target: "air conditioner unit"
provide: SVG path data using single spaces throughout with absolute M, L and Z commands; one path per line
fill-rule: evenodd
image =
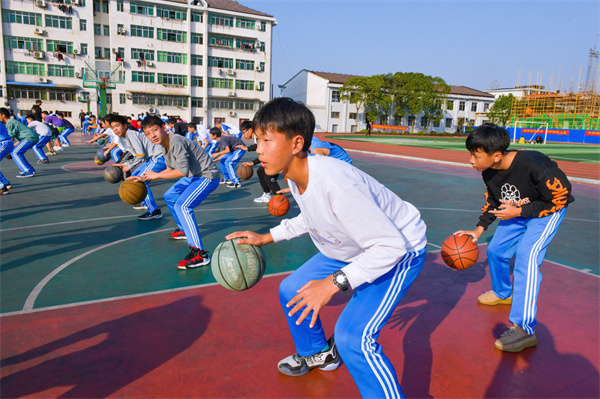
M 74 49 L 73 52 L 74 56 L 75 55 L 79 54 L 79 50 L 78 49 Z
M 44 59 L 45 55 L 44 51 L 34 51 L 33 53 L 33 57 L 37 59 Z
M 258 30 L 262 30 L 263 28 L 263 24 L 261 23 L 256 23 L 256 29 Z
M 229 76 L 235 76 L 235 71 L 232 69 L 227 69 L 226 74 Z
M 152 107 L 151 108 L 150 107 L 148 111 L 150 114 L 154 114 L 158 111 L 154 108 Z
M 133 95 L 132 94 L 128 94 L 127 96 L 127 100 L 128 99 L 132 100 L 133 99 Z
M 114 48 L 113 47 L 112 51 L 115 55 L 116 54 L 118 53 L 118 49 Z
M 72 5 L 74 5 L 81 6 L 82 2 L 82 0 L 72 0 Z
M 146 65 L 146 66 L 150 67 L 154 67 L 156 65 L 152 62 L 148 62 L 147 60 Z
M 76 78 L 80 78 L 81 77 L 81 73 L 79 72 L 75 72 L 75 76 Z
M 125 29 L 123 27 L 119 27 L 117 30 L 117 33 L 121 35 L 125 35 L 126 33 Z
M 36 27 L 34 30 L 34 34 L 43 35 L 45 30 L 40 27 Z
M 229 97 L 235 97 L 236 95 L 237 94 L 233 91 L 229 91 L 228 94 Z
M 36 1 L 35 0 L 36 6 L 41 7 L 46 7 L 46 1 L 44 0 L 37 0 Z
M 39 77 L 38 82 L 41 83 L 48 83 L 48 79 L 44 77 Z
M 258 72 L 262 72 L 262 68 L 259 66 L 258 68 L 257 66 L 255 70 Z
M 229 111 L 229 115 L 230 117 L 234 117 L 236 116 L 236 112 L 234 111 Z

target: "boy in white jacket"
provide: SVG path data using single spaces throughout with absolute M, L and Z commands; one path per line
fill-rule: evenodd
M 370 176 L 343 161 L 308 153 L 315 124 L 314 116 L 306 106 L 288 98 L 278 98 L 266 104 L 254 117 L 253 127 L 258 139 L 257 153 L 266 174 L 271 175 L 281 173 L 287 178 L 290 190 L 302 212 L 298 217 L 286 220 L 266 234 L 243 231 L 230 234 L 225 238 L 255 245 L 263 245 L 309 234 L 320 252 L 299 268 L 282 282 L 279 289 L 280 299 L 298 352 L 279 361 L 278 368 L 285 375 L 300 376 L 315 368 L 328 371 L 338 368 L 342 357 L 363 397 L 403 397 L 394 368 L 377 342 L 380 331 L 422 268 L 425 259 L 426 227 L 416 207 L 404 201 Z M 355 292 L 335 325 L 335 339 L 327 339 L 318 316 L 319 312 L 340 289 L 350 296 L 350 287 Z

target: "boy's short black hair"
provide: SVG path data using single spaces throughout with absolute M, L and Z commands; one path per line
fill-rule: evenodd
M 60 117 L 64 118 L 64 114 L 61 112 L 57 112 L 56 116 L 57 115 L 59 117 Z
M 121 115 L 115 114 L 110 114 L 106 116 L 108 123 L 111 124 L 114 122 L 118 123 L 122 125 L 127 125 L 127 121 L 125 117 Z
M 164 124 L 163 120 L 158 116 L 156 115 L 151 115 L 146 117 L 145 117 L 142 121 L 140 125 L 141 129 L 144 130 L 144 128 L 149 127 L 155 125 L 161 128 Z
M 176 124 L 177 122 L 178 121 L 174 118 L 170 118 L 164 123 L 171 124 Z
M 209 130 L 209 134 L 217 137 L 221 137 L 221 129 L 217 127 L 213 127 Z
M 35 116 L 32 114 L 30 114 L 26 116 L 26 119 L 30 119 L 35 120 Z
M 481 150 L 490 155 L 498 151 L 504 153 L 508 148 L 510 144 L 510 136 L 507 130 L 494 124 L 486 123 L 478 127 L 470 133 L 466 140 L 466 147 L 470 153 Z
M 288 139 L 292 139 L 295 135 L 301 135 L 304 139 L 303 151 L 308 151 L 310 146 L 315 126 L 315 119 L 313 114 L 308 107 L 302 103 L 286 97 L 281 97 L 270 101 L 261 108 L 254 117 L 252 127 L 254 131 L 259 130 L 265 132 L 269 129 L 285 134 Z
M 246 130 L 250 128 L 252 128 L 252 121 L 244 121 L 240 126 L 240 131 L 243 132 Z
M 193 128 L 196 129 L 197 127 L 195 123 L 193 123 L 191 122 L 187 124 L 188 129 L 189 128 Z
M 10 117 L 10 113 L 8 109 L 3 107 L 1 108 L 0 109 L 0 114 L 1 114 L 7 117 Z

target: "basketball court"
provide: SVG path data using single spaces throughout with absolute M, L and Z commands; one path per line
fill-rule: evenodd
M 171 398 L 214 397 L 283 398 L 360 397 L 345 366 L 333 372 L 314 371 L 297 379 L 279 374 L 276 362 L 295 351 L 278 299 L 278 283 L 317 251 L 307 237 L 264 247 L 267 260 L 266 274 L 256 286 L 244 292 L 232 292 L 216 284 L 209 267 L 179 272 L 175 264 L 187 254 L 187 242 L 166 240 L 175 225 L 161 197 L 173 182 L 165 180 L 151 185 L 165 218 L 142 222 L 136 218 L 141 214 L 119 200 L 118 186 L 107 183 L 93 159 L 97 146 L 84 144 L 80 129 L 69 137 L 73 145 L 36 168 L 34 179 L 15 179 L 18 169 L 12 160 L 3 160 L 0 166 L 13 185 L 10 195 L 0 197 L 1 290 L 0 295 L 0 396 L 5 397 L 160 397 Z M 486 307 L 477 304 L 476 297 L 490 288 L 485 248 L 493 233 L 493 226 L 480 239 L 480 262 L 464 272 L 445 267 L 439 252 L 442 241 L 455 230 L 474 227 L 483 203 L 484 186 L 479 174 L 466 166 L 467 154 L 461 152 L 335 140 L 349 150 L 355 166 L 367 172 L 419 209 L 428 227 L 427 264 L 382 331 L 380 341 L 396 370 L 406 397 L 591 398 L 600 397 L 600 277 L 600 189 L 597 165 L 583 164 L 582 172 L 564 167 L 574 183 L 575 200 L 548 251 L 542 270 L 544 276 L 538 303 L 538 346 L 513 355 L 496 350 L 492 344 L 508 323 L 509 306 Z M 229 232 L 248 229 L 264 233 L 281 221 L 267 212 L 267 205 L 251 201 L 262 193 L 255 176 L 234 190 L 220 185 L 195 212 L 204 246 L 211 252 Z M 321 313 L 326 332 L 332 333 L 336 319 L 348 299 L 339 293 Z M 292 197 L 289 217 L 299 214 Z M 249 152 L 243 160 L 252 160 L 255 154 Z

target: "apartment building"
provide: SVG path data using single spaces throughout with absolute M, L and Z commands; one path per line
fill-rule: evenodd
M 357 110 L 356 105 L 340 98 L 339 90 L 342 85 L 355 75 L 310 71 L 303 69 L 286 82 L 283 86 L 283 95 L 304 103 L 313 111 L 316 121 L 316 130 L 320 132 L 348 132 L 353 133 L 366 128 L 366 122 L 363 110 Z M 488 93 L 462 86 L 451 86 L 451 91 L 443 108 L 443 117 L 439 122 L 429 126 L 428 130 L 438 132 L 455 132 L 460 126 L 469 124 L 475 126 L 480 124 L 487 120 L 487 111 L 495 100 L 494 96 Z M 414 125 L 414 131 L 423 131 L 425 122 L 423 115 L 407 115 L 399 121 L 389 120 L 387 124 L 410 127 Z
M 107 89 L 106 105 L 108 111 L 128 115 L 148 112 L 181 117 L 186 120 L 213 125 L 218 122 L 238 123 L 251 118 L 261 105 L 270 99 L 271 76 L 272 30 L 276 23 L 275 17 L 228 0 L 61 0 L 52 2 L 44 0 L 1 0 L 3 49 L 1 56 L 0 98 L 3 104 L 17 113 L 27 113 L 37 98 L 42 99 L 44 109 L 62 111 L 74 118 L 81 110 L 99 113 L 99 87 L 102 83 Z

